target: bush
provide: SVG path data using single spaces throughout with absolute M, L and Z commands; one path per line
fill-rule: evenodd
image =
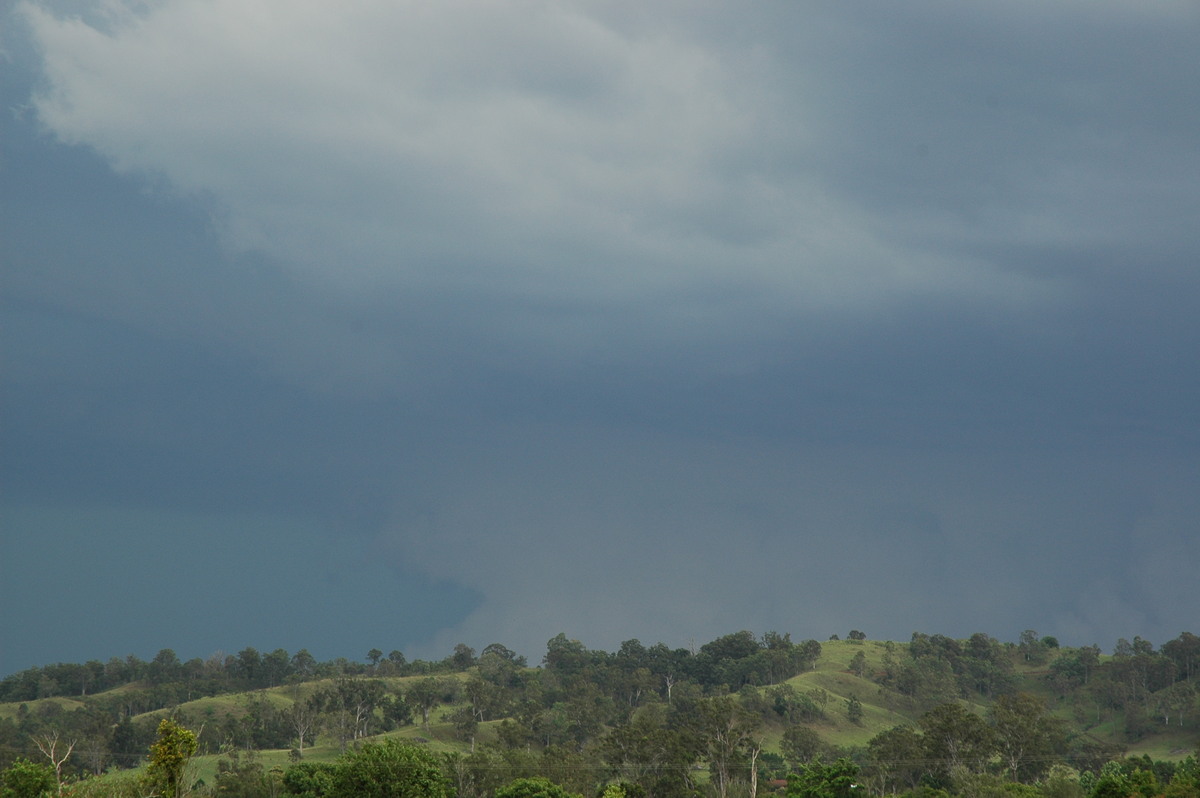
M 357 750 L 346 754 L 335 764 L 329 798 L 451 798 L 453 791 L 450 782 L 440 768 L 437 759 L 428 751 L 393 740 L 387 740 L 382 743 L 367 743 Z
M 41 798 L 57 793 L 57 781 L 55 772 L 49 765 L 39 764 L 24 758 L 20 758 L 0 774 L 0 797 L 5 798 Z

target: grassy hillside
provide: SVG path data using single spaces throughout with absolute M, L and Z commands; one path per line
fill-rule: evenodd
M 832 753 L 860 752 L 874 736 L 898 725 L 917 725 L 923 713 L 942 700 L 954 700 L 975 714 L 986 716 L 990 702 L 982 693 L 956 691 L 949 699 L 937 699 L 896 688 L 895 671 L 909 661 L 910 643 L 835 639 L 821 644 L 816 660 L 782 683 L 820 709 L 803 721 Z M 499 741 L 500 717 L 522 712 L 523 724 L 540 715 L 544 722 L 567 723 L 574 711 L 570 702 L 580 693 L 599 695 L 619 706 L 620 688 L 599 688 L 598 677 L 571 675 L 571 667 L 588 668 L 588 651 L 568 646 L 564 651 L 579 661 L 560 670 L 526 668 L 509 661 L 506 681 L 496 679 L 494 670 L 486 675 L 514 697 L 508 698 L 504 712 L 489 711 L 485 720 L 464 732 L 463 716 L 471 717 L 469 685 L 486 682 L 480 675 L 486 668 L 481 660 L 459 672 L 365 676 L 381 685 L 385 701 L 402 701 L 416 685 L 436 680 L 446 695 L 430 713 L 430 725 L 422 725 L 420 712 L 412 708 L 413 722 L 390 726 L 378 704 L 368 731 L 369 738 L 394 737 L 418 742 L 440 752 L 468 753 L 476 746 Z M 205 752 L 193 761 L 198 776 L 213 785 L 220 760 L 247 745 L 253 724 L 275 723 L 277 746 L 261 746 L 254 756 L 265 771 L 283 770 L 296 760 L 290 745 L 296 744 L 284 721 L 295 708 L 339 684 L 339 676 L 253 690 L 217 693 L 138 714 L 132 718 L 144 735 L 171 714 L 200 733 Z M 1028 662 L 1013 646 L 991 641 L 993 652 L 1000 652 L 1008 686 L 1040 698 L 1052 715 L 1063 722 L 1076 742 L 1110 746 L 1115 751 L 1179 761 L 1196 750 L 1200 724 L 1189 716 L 1183 726 L 1167 726 L 1143 717 L 1140 737 L 1130 734 L 1130 722 L 1123 712 L 1105 708 L 1090 693 L 1063 691 L 1050 677 L 1058 658 L 1074 656 L 1076 650 L 1052 648 Z M 77 713 L 121 710 L 154 687 L 145 683 L 132 683 L 84 697 L 55 697 L 0 704 L 0 720 L 13 727 L 50 729 Z M 780 753 L 786 722 L 769 711 L 774 687 L 740 688 L 743 704 L 756 693 L 760 696 L 761 726 L 756 733 L 766 751 Z M 342 753 L 342 740 L 331 729 L 304 746 L 304 760 L 331 762 Z M 665 691 L 645 667 L 644 685 L 638 701 L 655 703 Z M 861 716 L 854 721 L 847 710 L 852 699 L 861 705 Z M 613 669 L 617 660 L 605 654 L 593 660 Z M 535 734 L 527 745 L 534 750 L 544 741 Z M 594 741 L 604 728 L 597 725 L 588 733 Z M 131 763 L 142 753 L 124 754 Z M 709 695 L 719 694 L 714 686 L 705 687 Z M 558 721 L 544 721 L 544 716 L 556 714 Z M 572 748 L 569 735 L 560 744 Z M 130 751 L 146 751 L 144 743 Z

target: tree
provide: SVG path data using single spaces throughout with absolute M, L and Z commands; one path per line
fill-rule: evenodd
M 847 636 L 848 640 L 855 641 L 862 641 L 866 639 L 866 634 L 858 630 L 851 630 Z
M 1162 718 L 1164 725 L 1168 725 L 1172 716 L 1176 716 L 1179 726 L 1183 726 L 1185 717 L 1195 700 L 1195 690 L 1189 682 L 1178 682 L 1173 685 L 1157 692 L 1152 695 L 1157 713 Z
M 59 730 L 33 737 L 36 746 L 49 760 L 55 774 L 58 795 L 63 796 L 63 765 L 70 756 L 77 743 L 74 739 L 60 747 Z
M 1177 678 L 1189 682 L 1200 673 L 1200 637 L 1188 632 L 1184 632 L 1177 638 L 1161 645 L 1161 653 L 1175 664 L 1177 671 Z
M 846 702 L 847 708 L 847 718 L 853 723 L 857 725 L 861 725 L 864 712 L 861 702 L 856 696 L 852 695 Z
M 228 758 L 221 758 L 218 762 L 216 774 L 216 792 L 222 798 L 266 798 L 278 792 L 280 774 L 276 771 L 265 771 L 255 751 L 242 752 L 235 750 L 229 752 Z
M 298 753 L 302 758 L 306 740 L 315 742 L 320 716 L 319 708 L 316 702 L 309 701 L 305 702 L 295 701 L 288 712 L 287 717 L 290 725 L 296 736 Z
M 733 659 L 740 659 L 752 656 L 760 650 L 760 644 L 751 631 L 743 630 L 738 632 L 723 636 L 701 646 L 700 653 L 710 655 L 714 660 Z
M 696 730 L 703 742 L 712 780 L 720 798 L 726 798 L 736 775 L 744 771 L 753 779 L 753 758 L 761 747 L 755 737 L 758 730 L 759 720 L 736 703 L 731 696 L 707 699 L 701 706 Z
M 262 686 L 262 656 L 254 647 L 247 647 L 238 653 L 234 665 L 236 674 L 250 686 L 255 687 Z
M 955 703 L 947 703 L 938 706 L 923 715 L 919 721 L 924 734 L 927 757 L 940 764 L 940 775 L 944 778 L 952 777 L 959 770 L 980 772 L 994 749 L 992 732 L 982 719 Z
M 310 707 L 324 714 L 344 749 L 348 741 L 362 738 L 370 733 L 370 723 L 385 692 L 383 681 L 350 677 L 339 677 L 332 685 L 316 692 L 310 699 Z
M 407 702 L 421 713 L 423 725 L 427 732 L 429 728 L 429 717 L 431 710 L 439 704 L 442 690 L 437 679 L 431 677 L 427 677 L 416 681 L 410 686 L 405 695 Z
M 581 798 L 583 797 L 569 792 L 561 786 L 543 777 L 534 777 L 530 778 L 519 778 L 500 788 L 495 791 L 495 798 Z
M 1036 630 L 1028 629 L 1020 633 L 1018 648 L 1024 660 L 1029 663 L 1040 664 L 1046 660 L 1047 647 L 1038 636 Z
M 699 757 L 700 742 L 690 729 L 668 722 L 668 710 L 661 704 L 652 704 L 641 708 L 634 713 L 628 723 L 616 726 L 599 740 L 598 747 L 601 758 L 611 767 L 611 775 L 630 787 L 628 794 L 658 797 L 693 795 L 692 766 Z
M 291 657 L 291 664 L 294 672 L 304 679 L 315 674 L 317 667 L 317 661 L 307 649 L 300 649 Z
M 798 769 L 814 759 L 821 750 L 822 743 L 818 734 L 809 727 L 797 724 L 789 726 L 785 729 L 780 745 L 783 754 L 789 766 L 794 769 Z
M 503 690 L 507 690 L 521 686 L 523 681 L 521 670 L 524 666 L 522 658 L 517 657 L 515 653 L 498 644 L 490 644 L 478 658 L 477 665 L 479 677 Z
M 847 758 L 843 757 L 832 763 L 827 764 L 817 759 L 805 766 L 788 778 L 787 791 L 787 798 L 850 798 L 859 787 L 858 782 L 859 767 Z
M 0 798 L 47 798 L 56 792 L 58 785 L 54 771 L 50 766 L 33 762 L 24 758 L 18 758 L 6 769 L 0 773 Z
M 476 663 L 475 650 L 463 643 L 459 643 L 454 648 L 454 650 L 450 658 L 450 662 L 453 668 L 458 671 L 465 671 Z
M 386 728 L 390 730 L 396 727 L 408 725 L 413 722 L 413 713 L 412 708 L 400 692 L 389 696 L 385 696 L 380 705 Z
M 336 764 L 329 788 L 328 798 L 452 798 L 452 784 L 442 771 L 436 757 L 425 750 L 390 739 L 380 743 L 366 743 L 360 748 L 344 754 Z
M 865 655 L 863 651 L 858 651 L 851 660 L 850 665 L 850 671 L 860 678 L 865 676 L 867 669 L 867 663 Z
M 80 736 L 76 752 L 95 776 L 104 773 L 110 755 L 109 742 L 113 727 L 113 719 L 112 714 L 95 705 L 90 705 L 75 711 L 72 715 L 78 724 L 72 724 Z
M 917 788 L 924 770 L 925 747 L 922 735 L 910 726 L 896 726 L 878 734 L 868 742 L 868 748 L 871 773 L 880 778 L 884 791 L 893 793 Z
M 115 762 L 122 767 L 131 767 L 133 762 L 139 758 L 150 742 L 146 734 L 148 730 L 144 726 L 140 728 L 128 715 L 124 715 L 119 722 L 113 726 L 109 738 L 108 745 Z
M 796 653 L 798 664 L 801 669 L 810 669 L 815 668 L 817 662 L 822 652 L 822 646 L 818 641 L 810 639 L 796 645 Z
M 198 748 L 198 739 L 195 733 L 170 719 L 164 718 L 158 726 L 158 739 L 150 746 L 149 761 L 144 774 L 146 785 L 152 789 L 154 794 L 163 798 L 180 798 L 189 792 L 191 785 L 186 783 L 185 776 L 186 767 Z
M 1009 772 L 1009 778 L 1014 781 L 1028 782 L 1038 778 L 1045 773 L 1051 763 L 1051 757 L 1061 752 L 1066 744 L 1061 722 L 1047 715 L 1043 702 L 1025 692 L 1014 695 L 1002 695 L 996 700 L 989 712 L 993 727 L 996 746 Z
M 291 658 L 286 650 L 278 648 L 263 656 L 262 661 L 263 682 L 268 686 L 277 686 L 283 683 L 292 672 Z
M 291 766 L 284 773 L 282 779 L 282 785 L 286 793 L 297 798 L 330 798 L 336 766 L 331 763 L 318 763 L 302 762 Z
M 182 664 L 174 650 L 167 648 L 159 651 L 147 668 L 149 680 L 155 684 L 161 684 L 177 680 L 182 672 Z

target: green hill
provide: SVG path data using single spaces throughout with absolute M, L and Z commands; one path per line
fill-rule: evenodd
M 1013 695 L 1035 698 L 1020 705 L 1046 731 L 1044 758 L 1087 771 L 1123 754 L 1177 762 L 1195 752 L 1200 735 L 1200 701 L 1192 684 L 1200 640 L 1186 633 L 1157 651 L 1141 641 L 1103 657 L 1096 648 L 1061 648 L 1052 640 L 1024 636 L 1018 645 L 979 634 L 965 640 L 918 634 L 906 643 L 858 639 L 793 642 L 785 635 L 738 632 L 688 651 L 628 641 L 616 652 L 593 651 L 561 634 L 549 642 L 541 667 L 533 667 L 503 646 L 490 646 L 480 655 L 462 645 L 443 661 L 407 663 L 397 651 L 388 659 L 373 651 L 370 663 L 317 663 L 279 651 L 263 656 L 251 649 L 220 661 L 181 663 L 166 651 L 150 663 L 122 662 L 128 681 L 102 686 L 118 665 L 98 676 L 95 666 L 55 665 L 0 681 L 0 695 L 54 691 L 54 685 L 89 683 L 105 687 L 76 695 L 59 694 L 0 702 L 0 755 L 5 766 L 19 756 L 38 757 L 36 740 L 52 733 L 77 743 L 66 768 L 77 773 L 115 771 L 141 764 L 161 718 L 170 717 L 200 734 L 196 773 L 209 786 L 246 769 L 270 780 L 298 761 L 334 762 L 348 746 L 394 737 L 507 774 L 556 771 L 582 788 L 598 775 L 639 774 L 626 730 L 636 730 L 639 747 L 657 739 L 677 756 L 710 767 L 723 760 L 714 740 L 731 740 L 733 762 L 755 750 L 765 777 L 779 777 L 818 751 L 825 759 L 847 756 L 869 770 L 880 766 L 871 743 L 896 727 L 911 727 L 927 745 L 931 710 L 950 705 L 966 711 L 947 716 L 994 730 L 988 768 L 999 771 L 1003 760 L 997 701 L 1016 707 Z M 92 676 L 71 670 L 91 666 Z

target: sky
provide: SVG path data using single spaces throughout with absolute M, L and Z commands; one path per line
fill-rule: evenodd
M 556 633 L 608 651 L 631 638 L 683 647 L 743 629 L 822 640 L 858 628 L 874 639 L 908 640 L 914 631 L 1015 641 L 1024 629 L 1107 650 L 1121 637 L 1164 641 L 1200 628 L 1200 7 L 1193 0 L 945 2 L 455 2 L 268 0 L 9 0 L 0 12 L 0 671 L 173 649 L 184 659 L 252 647 L 362 660 L 371 648 L 431 659 L 498 641 L 537 662 Z

